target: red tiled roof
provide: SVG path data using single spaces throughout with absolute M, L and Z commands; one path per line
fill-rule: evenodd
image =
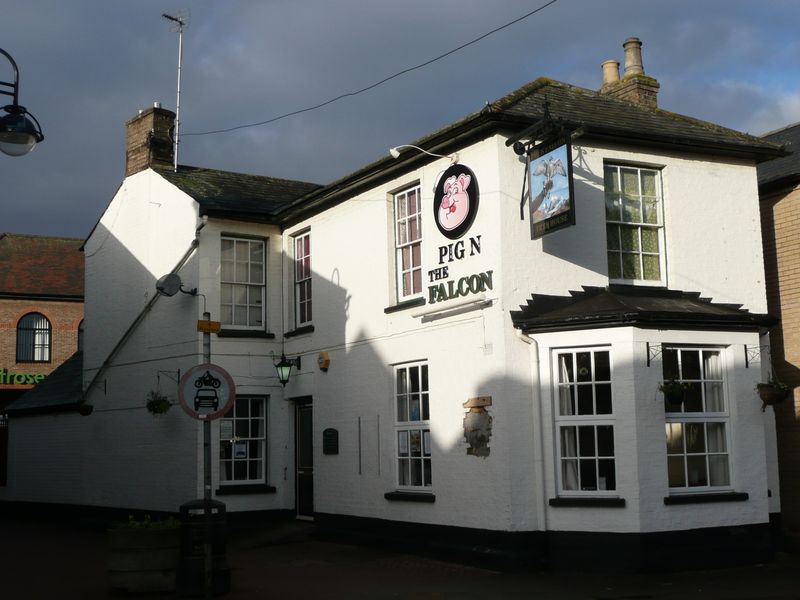
M 81 239 L 1 233 L 0 238 L 0 295 L 29 296 L 48 296 L 82 298 L 84 294 L 84 254 L 79 250 L 83 242 Z

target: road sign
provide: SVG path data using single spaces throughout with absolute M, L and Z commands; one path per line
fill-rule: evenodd
M 197 331 L 205 333 L 218 333 L 221 328 L 221 324 L 219 321 L 203 320 L 197 320 Z
M 192 417 L 204 421 L 210 421 L 222 417 L 232 406 L 235 399 L 235 385 L 231 377 L 222 367 L 209 363 L 205 363 L 193 367 L 184 374 L 179 382 L 178 391 L 179 402 L 184 411 Z

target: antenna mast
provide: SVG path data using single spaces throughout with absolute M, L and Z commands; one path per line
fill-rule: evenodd
M 179 34 L 178 55 L 177 82 L 176 115 L 173 140 L 174 151 L 173 152 L 174 157 L 173 170 L 177 173 L 178 167 L 179 141 L 180 117 L 181 76 L 182 66 L 182 48 L 183 30 L 186 25 L 186 19 L 182 16 L 173 16 L 163 13 L 162 17 L 176 24 L 176 30 Z

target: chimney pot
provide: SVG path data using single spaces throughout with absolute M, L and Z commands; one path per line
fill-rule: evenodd
M 154 101 L 153 103 L 153 107 L 156 108 L 161 108 L 161 103 L 157 101 Z
M 606 89 L 620 80 L 619 71 L 619 62 L 615 60 L 608 60 L 602 63 L 603 77 L 602 89 Z
M 624 77 L 635 75 L 643 75 L 644 71 L 641 52 L 642 42 L 637 37 L 630 37 L 623 43 L 624 53 Z

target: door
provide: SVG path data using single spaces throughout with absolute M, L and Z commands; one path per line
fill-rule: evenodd
M 296 402 L 295 415 L 295 446 L 296 468 L 296 513 L 298 519 L 313 519 L 314 514 L 313 497 L 313 438 L 312 415 L 312 405 L 310 401 Z

